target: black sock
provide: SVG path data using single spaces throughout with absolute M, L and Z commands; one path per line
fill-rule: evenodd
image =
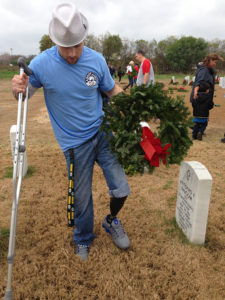
M 107 215 L 106 220 L 107 218 L 108 223 L 110 223 L 111 225 L 112 221 L 113 221 L 120 210 L 122 208 L 127 197 L 126 195 L 125 197 L 117 198 L 112 197 L 110 200 L 110 213 L 112 214 Z

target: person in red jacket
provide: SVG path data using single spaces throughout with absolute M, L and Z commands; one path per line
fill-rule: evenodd
M 137 51 L 135 58 L 141 64 L 140 67 L 137 78 L 137 86 L 139 86 L 143 84 L 147 87 L 151 84 L 154 84 L 154 72 L 152 64 L 145 56 L 144 52 L 141 50 Z

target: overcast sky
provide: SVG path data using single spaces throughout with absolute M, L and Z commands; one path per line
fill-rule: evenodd
M 225 39 L 225 0 L 119 0 L 72 0 L 68 1 L 58 0 L 0 0 L 0 54 L 7 52 L 14 54 L 21 54 L 26 55 L 39 53 L 39 41 L 44 34 L 48 34 L 48 25 L 52 15 L 52 11 L 57 4 L 65 2 L 71 2 L 75 3 L 80 11 L 88 18 L 89 24 L 89 32 L 98 35 L 108 32 L 112 34 L 119 34 L 121 38 L 128 38 L 132 40 L 142 39 L 149 40 L 155 39 L 158 41 L 173 35 L 178 37 L 191 35 L 197 37 L 202 37 L 207 40 L 211 40 L 216 38 Z

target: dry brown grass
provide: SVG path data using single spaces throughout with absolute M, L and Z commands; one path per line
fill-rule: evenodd
M 174 222 L 179 166 L 172 166 L 167 170 L 163 165 L 151 175 L 136 176 L 128 178 L 132 192 L 119 216 L 131 240 L 131 248 L 124 252 L 114 247 L 111 240 L 101 227 L 101 222 L 109 210 L 109 199 L 105 182 L 101 171 L 97 165 L 94 171 L 93 192 L 95 211 L 95 232 L 96 236 L 87 261 L 83 263 L 74 254 L 74 246 L 72 240 L 72 229 L 67 227 L 66 212 L 67 174 L 64 158 L 56 142 L 45 111 L 42 93 L 37 93 L 29 103 L 27 135 L 27 149 L 28 163 L 36 169 L 33 175 L 23 180 L 19 208 L 16 245 L 16 253 L 13 269 L 12 287 L 15 299 L 129 299 L 176 299 L 220 300 L 225 299 L 225 204 L 224 200 L 225 168 L 225 144 L 219 142 L 225 131 L 225 91 L 217 86 L 215 102 L 221 107 L 215 107 L 211 114 L 207 134 L 202 142 L 195 141 L 185 160 L 198 160 L 207 167 L 213 178 L 213 185 L 209 213 L 205 247 L 189 244 Z M 11 212 L 12 180 L 4 176 L 6 168 L 12 164 L 9 136 L 9 127 L 16 122 L 17 102 L 12 100 L 9 81 L 0 81 L 0 134 L 1 138 L 0 147 L 1 154 L 0 173 L 0 228 L 9 228 Z M 1 234 L 0 277 L 0 297 L 3 297 L 6 287 L 7 271 L 6 248 L 7 238 Z M 188 104 L 189 92 L 186 98 Z

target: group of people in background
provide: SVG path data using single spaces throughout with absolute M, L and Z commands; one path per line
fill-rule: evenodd
M 114 73 L 115 75 L 116 70 L 114 66 L 111 66 L 108 62 L 108 67 L 111 75 L 112 77 L 113 79 L 114 77 Z
M 135 61 L 130 61 L 126 69 L 126 73 L 128 77 L 129 83 L 123 88 L 124 92 L 127 88 L 132 87 L 133 87 L 134 83 L 135 85 L 137 80 L 137 75 L 139 71 L 139 67 L 138 65 L 133 62 Z
M 213 98 L 214 96 L 215 77 L 215 73 L 214 69 L 218 61 L 222 58 L 216 54 L 208 54 L 202 62 L 197 65 L 197 70 L 196 74 L 195 79 L 190 97 L 193 109 L 193 120 L 194 124 L 192 132 L 192 138 L 195 140 L 202 140 L 205 133 L 206 128 L 208 124 L 209 116 L 209 112 L 214 106 Z M 134 87 L 132 86 L 135 85 L 139 86 L 143 84 L 147 87 L 154 82 L 154 70 L 152 64 L 149 59 L 146 58 L 144 53 L 142 50 L 138 50 L 135 56 L 136 65 L 132 59 L 126 67 L 126 73 L 129 81 L 127 85 L 123 88 L 124 91 L 130 87 Z M 124 74 L 120 66 L 118 70 L 119 84 L 121 81 L 121 79 Z M 225 143 L 225 133 L 224 136 L 221 140 L 221 142 Z
M 122 71 L 121 65 L 118 69 L 117 76 L 118 74 L 119 81 L 119 85 L 120 83 L 122 78 L 125 74 L 126 73 L 129 81 L 127 85 L 123 88 L 124 92 L 127 88 L 134 86 L 132 85 L 137 85 L 139 86 L 143 84 L 147 87 L 152 83 L 154 83 L 154 70 L 152 64 L 149 59 L 145 58 L 145 54 L 142 50 L 138 50 L 135 56 L 136 64 L 132 59 L 129 63 L 126 68 L 126 72 Z M 112 77 L 114 77 L 115 70 L 116 69 L 109 64 L 108 63 L 109 70 Z
M 208 54 L 202 62 L 197 65 L 197 70 L 196 74 L 195 79 L 190 97 L 193 109 L 193 120 L 194 124 L 192 132 L 192 138 L 195 140 L 202 140 L 205 133 L 206 128 L 208 124 L 209 116 L 209 112 L 214 106 L 213 98 L 214 96 L 215 77 L 215 73 L 214 69 L 218 61 L 222 58 L 216 54 Z M 126 68 L 126 72 L 123 72 L 120 66 L 118 70 L 119 84 L 120 84 L 122 77 L 126 73 L 129 81 L 127 85 L 123 89 L 125 92 L 129 87 L 133 87 L 135 85 L 139 86 L 143 84 L 147 87 L 154 82 L 154 70 L 152 64 L 149 59 L 146 58 L 144 53 L 142 50 L 138 50 L 135 56 L 136 64 L 132 59 L 129 63 Z M 115 67 L 113 70 L 109 66 L 112 77 L 115 72 Z M 224 136 L 221 140 L 221 142 L 225 143 L 225 133 Z
M 198 64 L 195 79 L 190 97 L 193 109 L 193 120 L 194 124 L 192 132 L 192 138 L 195 140 L 202 140 L 205 133 L 206 128 L 208 124 L 209 116 L 209 112 L 214 106 L 213 98 L 214 96 L 215 77 L 215 73 L 214 69 L 218 61 L 222 58 L 216 54 L 208 54 L 202 62 Z M 117 72 L 120 84 L 122 77 L 126 74 L 128 78 L 129 82 L 123 89 L 125 92 L 130 86 L 131 88 L 135 85 L 139 86 L 143 84 L 147 87 L 154 82 L 154 71 L 153 66 L 149 59 L 145 58 L 145 54 L 142 50 L 138 50 L 135 57 L 136 64 L 132 59 L 129 63 L 126 68 L 126 72 L 123 72 L 121 66 L 119 67 Z M 108 65 L 110 73 L 113 78 L 116 70 L 112 66 Z M 224 136 L 221 140 L 221 142 L 225 143 L 225 133 Z

